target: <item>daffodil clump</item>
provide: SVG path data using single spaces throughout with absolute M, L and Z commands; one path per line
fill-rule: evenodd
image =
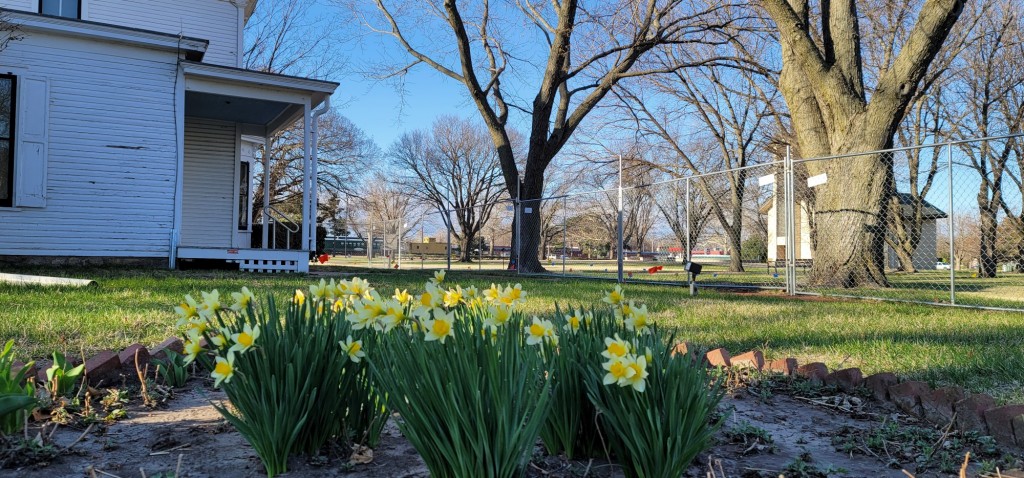
M 365 281 L 354 279 L 338 283 L 322 281 L 303 290 L 296 290 L 279 311 L 273 297 L 260 302 L 247 287 L 230 294 L 230 302 L 224 300 L 217 290 L 200 293 L 201 301 L 187 295 L 176 309 L 180 329 L 185 338 L 185 361 L 198 363 L 209 372 L 215 386 L 225 390 L 232 407 L 217 406 L 218 410 L 253 444 L 269 475 L 284 473 L 289 454 L 318 452 L 328 440 L 350 440 L 374 446 L 386 419 L 383 399 L 377 392 L 365 359 L 375 346 L 375 333 L 361 331 L 356 327 L 368 313 L 361 305 L 377 299 L 378 295 Z
M 646 306 L 627 299 L 622 288 L 618 286 L 605 294 L 603 301 L 610 308 L 606 315 L 598 314 L 595 327 L 582 329 L 592 331 L 586 346 L 590 359 L 582 372 L 586 395 L 598 416 L 588 418 L 599 421 L 604 436 L 608 437 L 611 450 L 623 460 L 621 464 L 626 477 L 677 477 L 682 475 L 695 457 L 710 445 L 711 438 L 717 426 L 711 422 L 711 413 L 715 410 L 722 395 L 721 388 L 700 363 L 687 356 L 673 354 L 674 337 L 670 335 L 666 338 L 651 319 Z
M 523 475 L 536 439 L 547 414 L 552 376 L 543 357 L 545 347 L 558 341 L 557 329 L 550 320 L 524 317 L 519 308 L 527 295 L 520 285 L 493 285 L 483 290 L 446 283 L 442 272 L 425 285 L 421 293 L 411 295 L 403 320 L 397 325 L 383 319 L 367 319 L 367 326 L 380 331 L 380 353 L 369 357 L 377 382 L 386 393 L 390 410 L 400 416 L 399 427 L 424 460 L 432 476 L 447 477 L 479 476 L 486 477 L 511 477 Z

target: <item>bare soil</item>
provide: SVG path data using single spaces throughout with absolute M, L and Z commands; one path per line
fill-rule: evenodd
M 265 477 L 255 452 L 209 403 L 226 400 L 224 394 L 193 380 L 187 388 L 179 389 L 166 408 L 153 410 L 140 406 L 129 406 L 127 418 L 105 427 L 96 428 L 74 444 L 83 431 L 61 426 L 53 435 L 53 443 L 60 447 L 74 446 L 51 463 L 41 463 L 17 469 L 0 470 L 0 476 L 32 478 L 69 477 L 168 477 L 177 475 L 184 477 Z M 907 420 L 893 410 L 869 401 L 853 413 L 791 395 L 775 393 L 761 396 L 734 390 L 723 400 L 722 410 L 726 417 L 716 445 L 698 459 L 686 475 L 705 478 L 712 469 L 716 478 L 845 476 L 850 477 L 907 477 L 900 469 L 888 466 L 885 459 L 864 453 L 842 453 L 833 443 L 835 437 L 858 430 L 865 430 L 891 419 Z M 371 463 L 354 464 L 346 457 L 295 457 L 284 477 L 429 477 L 429 472 L 413 447 L 403 437 L 392 421 L 385 429 L 380 447 L 372 451 Z M 561 458 L 544 456 L 539 445 L 528 475 L 558 477 L 584 476 L 621 477 L 621 470 L 604 460 L 570 462 Z M 762 431 L 769 441 L 739 439 L 727 432 L 743 428 Z M 919 477 L 958 476 L 930 470 L 917 473 L 911 464 L 902 467 Z

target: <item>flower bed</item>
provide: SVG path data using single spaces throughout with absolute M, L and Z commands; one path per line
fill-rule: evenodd
M 493 286 L 485 290 L 446 284 L 440 272 L 417 295 L 401 289 L 385 296 L 361 279 L 321 282 L 304 291 L 299 289 L 280 312 L 272 296 L 259 301 L 247 288 L 232 294 L 233 304 L 224 306 L 217 291 L 203 292 L 201 302 L 189 297 L 176 309 L 185 338 L 186 360 L 200 363 L 227 395 L 231 405 L 217 408 L 255 448 L 271 477 L 286 471 L 288 455 L 314 453 L 333 439 L 374 446 L 389 411 L 398 414 L 398 425 L 436 476 L 522 476 L 539 437 L 550 454 L 563 453 L 569 457 L 604 456 L 609 449 L 629 476 L 679 476 L 709 441 L 715 427 L 709 419 L 722 393 L 705 368 L 690 356 L 672 353 L 671 342 L 650 320 L 646 307 L 626 300 L 620 287 L 609 292 L 600 307 L 558 307 L 551 317 L 525 317 L 518 308 L 527 294 L 519 285 Z

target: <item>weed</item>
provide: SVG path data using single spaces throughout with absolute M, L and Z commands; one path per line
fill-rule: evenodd
M 84 363 L 74 367 L 73 368 L 64 355 L 59 352 L 54 352 L 52 356 L 53 358 L 53 364 L 50 368 L 46 370 L 47 383 L 47 387 L 52 397 L 64 397 L 69 396 L 74 391 L 77 381 L 84 371 Z
M 188 364 L 186 364 L 184 356 L 169 349 L 165 351 L 167 355 L 165 359 L 153 359 L 152 364 L 156 366 L 158 373 L 163 380 L 165 385 L 176 388 L 184 386 L 189 376 Z

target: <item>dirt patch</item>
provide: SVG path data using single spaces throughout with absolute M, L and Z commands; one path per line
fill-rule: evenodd
M 792 476 L 907 477 L 899 468 L 905 468 L 920 477 L 957 476 L 933 469 L 916 472 L 913 457 L 888 457 L 837 445 L 837 437 L 866 435 L 891 420 L 905 423 L 908 418 L 881 404 L 866 401 L 854 410 L 841 411 L 843 398 L 836 398 L 839 407 L 813 404 L 814 400 L 824 403 L 833 398 L 810 399 L 791 394 L 743 390 L 731 392 L 722 402 L 724 422 L 714 447 L 701 455 L 687 476 L 706 477 L 709 469 L 714 469 L 718 478 Z M 90 433 L 52 463 L 1 472 L 3 476 L 33 478 L 93 476 L 141 477 L 172 476 L 180 468 L 180 477 L 265 477 L 257 456 L 245 440 L 227 423 L 209 403 L 227 399 L 222 392 L 210 390 L 195 380 L 193 386 L 178 391 L 166 408 L 153 410 L 138 406 L 130 407 L 128 418 Z M 391 421 L 385 429 L 380 446 L 373 451 L 373 461 L 367 464 L 350 464 L 347 457 L 293 458 L 288 477 L 426 477 L 430 474 L 416 452 Z M 558 457 L 545 456 L 538 445 L 529 475 L 538 477 L 623 476 L 618 467 L 603 460 L 569 462 Z M 64 427 L 53 434 L 55 445 L 65 448 L 77 439 L 82 431 Z M 980 468 L 974 464 L 972 476 L 976 476 Z M 910 461 L 895 465 L 892 459 Z

